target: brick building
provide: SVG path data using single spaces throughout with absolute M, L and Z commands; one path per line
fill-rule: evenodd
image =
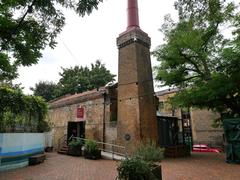
M 192 138 L 194 143 L 204 143 L 209 144 L 215 146 L 221 146 L 223 143 L 223 133 L 224 133 L 222 128 L 213 128 L 212 126 L 213 120 L 219 118 L 219 114 L 213 112 L 205 109 L 189 108 L 191 109 L 176 109 L 174 108 L 167 102 L 168 98 L 174 96 L 178 91 L 178 89 L 173 89 L 171 90 L 165 90 L 157 92 L 156 91 L 156 95 L 159 99 L 159 110 L 161 115 L 170 116 L 175 116 L 184 121 L 184 126 L 187 127 L 187 131 L 191 131 Z
M 106 87 L 97 91 L 95 90 L 66 97 L 50 102 L 49 120 L 53 123 L 54 144 L 55 148 L 64 134 L 67 134 L 68 139 L 71 135 L 89 138 L 104 142 L 116 143 L 121 145 L 130 144 L 128 151 L 132 153 L 140 142 L 150 140 L 158 142 L 157 128 L 156 108 L 153 85 L 152 70 L 150 56 L 150 51 L 151 41 L 148 35 L 140 29 L 138 14 L 138 4 L 137 0 L 128 0 L 128 22 L 127 29 L 117 37 L 117 46 L 119 50 L 119 56 L 118 87 Z
M 139 25 L 138 10 L 138 5 L 137 0 L 128 0 L 128 22 L 127 29 L 117 37 L 117 46 L 119 50 L 118 67 L 118 85 L 109 86 L 95 90 L 60 98 L 50 102 L 50 111 L 48 117 L 53 126 L 54 150 L 58 147 L 59 142 L 63 137 L 68 139 L 73 135 L 79 137 L 94 139 L 103 142 L 114 143 L 121 145 L 130 144 L 128 151 L 132 153 L 139 143 L 150 139 L 157 142 L 159 139 L 158 135 L 159 133 L 158 123 L 156 115 L 156 98 L 154 94 L 152 72 L 150 53 L 151 40 L 147 33 L 141 30 Z M 156 94 L 160 97 L 160 105 L 164 106 L 160 112 L 166 115 L 176 116 L 180 118 L 186 117 L 186 124 L 191 124 L 193 139 L 197 142 L 214 142 L 220 140 L 221 129 L 212 129 L 208 120 L 218 116 L 206 111 L 192 110 L 188 112 L 178 109 L 173 109 L 165 103 L 168 97 L 174 95 L 172 92 L 160 92 Z
M 54 100 L 49 103 L 49 111 L 48 118 L 52 125 L 53 129 L 53 145 L 55 150 L 57 150 L 59 141 L 64 135 L 69 134 L 70 137 L 73 128 L 76 127 L 76 136 L 88 138 L 103 142 L 109 143 L 120 144 L 118 138 L 118 123 L 117 119 L 118 107 L 118 98 L 117 94 L 118 90 L 117 84 L 104 87 L 97 90 L 93 90 L 78 94 L 66 96 L 59 99 Z M 180 109 L 174 109 L 167 103 L 168 97 L 174 96 L 177 91 L 178 90 L 174 89 L 172 90 L 168 90 L 156 92 L 156 95 L 159 99 L 159 110 L 161 115 L 166 116 L 174 116 L 184 120 L 185 126 L 190 126 L 192 138 L 194 143 L 206 143 L 215 146 L 222 145 L 223 141 L 222 137 L 223 133 L 223 128 L 214 128 L 211 126 L 212 120 L 218 118 L 219 116 L 211 111 L 192 108 L 188 110 Z M 83 117 L 78 118 L 78 109 L 83 108 Z M 126 116 L 129 112 L 126 109 Z
M 93 90 L 78 94 L 66 96 L 49 102 L 49 108 L 48 119 L 51 123 L 53 128 L 53 144 L 54 150 L 57 150 L 59 141 L 61 138 L 67 135 L 68 136 L 64 138 L 69 138 L 75 132 L 74 136 L 85 138 L 94 139 L 98 141 L 105 142 L 114 143 L 117 137 L 116 124 L 117 116 L 116 85 L 101 88 L 98 90 Z M 81 110 L 82 115 L 79 117 L 78 111 Z

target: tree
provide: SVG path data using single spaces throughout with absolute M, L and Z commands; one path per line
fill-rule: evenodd
M 10 80 L 17 77 L 17 68 L 19 65 L 28 66 L 36 64 L 42 55 L 41 51 L 47 46 L 54 48 L 56 44 L 56 37 L 61 31 L 65 23 L 65 19 L 61 9 L 61 7 L 73 10 L 81 16 L 91 13 L 93 9 L 97 9 L 98 4 L 103 0 L 77 0 L 79 1 L 71 0 L 18 0 L 14 1 L 10 0 L 2 0 L 0 3 L 0 80 Z
M 0 97 L 1 101 L 0 106 L 0 133 L 7 132 L 15 132 L 20 127 L 21 131 L 26 132 L 40 132 L 49 131 L 50 126 L 47 121 L 45 121 L 48 109 L 47 104 L 41 97 L 34 96 L 24 95 L 21 89 L 11 87 L 7 85 L 2 85 L 4 86 L 0 86 Z
M 232 2 L 228 2 L 219 0 L 179 0 L 174 4 L 179 13 L 179 23 L 174 23 L 169 16 L 166 16 L 164 24 L 161 29 L 165 36 L 165 43 L 157 48 L 153 53 L 161 64 L 156 69 L 157 75 L 157 79 L 163 82 L 165 86 L 174 86 L 180 89 L 179 93 L 171 99 L 172 104 L 182 107 L 190 107 L 207 108 L 229 116 L 240 116 L 240 14 L 238 13 L 239 7 Z M 232 34 L 229 37 L 225 34 Z
M 41 81 L 36 84 L 35 83 L 35 88 L 29 88 L 34 92 L 32 93 L 36 96 L 39 96 L 43 97 L 46 101 L 49 101 L 55 98 L 56 97 L 56 93 L 57 85 L 55 83 L 46 81 Z
M 95 89 L 93 88 L 98 88 L 105 85 L 109 82 L 114 81 L 114 79 L 115 75 L 111 74 L 109 70 L 107 70 L 104 64 L 103 64 L 98 60 L 94 63 L 96 64 L 91 64 L 91 68 L 79 66 L 76 66 L 72 68 L 62 68 L 63 72 L 59 73 L 61 77 L 58 84 L 58 96 L 68 94 L 80 93 L 85 91 Z
M 114 80 L 115 75 L 111 74 L 109 70 L 106 69 L 105 65 L 101 63 L 102 62 L 98 60 L 94 63 L 96 64 L 91 64 L 90 74 L 89 79 L 89 85 L 88 89 L 91 89 L 98 88 L 105 85 L 109 82 L 115 81 Z

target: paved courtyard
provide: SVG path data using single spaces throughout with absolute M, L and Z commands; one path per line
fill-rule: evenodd
M 44 163 L 34 166 L 30 166 L 23 168 L 6 172 L 1 172 L 0 176 L 0 180 L 112 180 L 116 179 L 117 174 L 116 167 L 118 162 L 110 160 L 86 160 L 81 157 L 73 157 L 64 155 L 60 155 L 56 153 L 47 153 L 47 159 Z M 232 165 L 225 163 L 224 154 L 213 154 L 197 153 L 188 158 L 170 159 L 165 159 L 162 163 L 163 179 L 166 180 L 240 180 L 240 165 Z

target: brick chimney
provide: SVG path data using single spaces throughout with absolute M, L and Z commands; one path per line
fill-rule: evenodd
M 157 141 L 157 130 L 156 109 L 153 85 L 152 70 L 150 56 L 150 49 L 151 41 L 148 35 L 140 29 L 139 25 L 138 10 L 138 5 L 137 0 L 128 0 L 128 19 L 127 30 L 119 35 L 117 39 L 117 44 L 119 51 L 118 85 L 118 120 L 117 129 L 118 143 L 124 145 L 129 144 L 129 153 L 134 152 L 135 149 L 140 142 L 148 140 Z

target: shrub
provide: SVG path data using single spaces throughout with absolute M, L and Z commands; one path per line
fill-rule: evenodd
M 70 141 L 68 145 L 70 146 L 79 147 L 77 146 L 82 146 L 83 144 L 82 140 L 76 139 L 78 140 L 73 139 L 71 142 Z
M 150 162 L 154 162 L 161 161 L 163 159 L 164 155 L 164 148 L 157 147 L 156 143 L 149 141 L 146 143 L 144 143 L 140 144 L 140 145 L 136 152 L 134 156 L 145 161 Z
M 117 169 L 118 173 L 118 178 L 121 180 L 155 180 L 157 179 L 151 171 L 152 164 L 141 159 L 136 157 L 134 157 L 130 159 L 126 159 L 122 161 L 121 162 L 118 167 Z
M 89 153 L 93 153 L 97 151 L 98 150 L 97 143 L 96 141 L 92 140 L 86 140 L 84 148 L 84 150 L 88 152 Z
M 70 155 L 77 156 L 81 156 L 82 152 L 81 148 L 83 144 L 81 140 L 77 139 L 78 140 L 74 139 L 70 142 L 69 141 L 68 148 L 68 154 Z
M 0 85 L 0 133 L 7 132 L 45 132 L 50 130 L 50 123 L 45 120 L 47 115 L 48 109 L 47 103 L 41 97 L 28 95 L 24 95 L 21 89 L 15 89 L 11 87 Z
M 101 151 L 102 150 L 98 149 L 97 142 L 93 140 L 88 140 L 85 142 L 84 153 L 84 157 L 88 159 L 100 159 L 101 157 Z
M 121 180 L 157 180 L 162 179 L 161 166 L 158 165 L 154 163 L 154 162 L 162 160 L 163 158 L 164 149 L 159 147 L 157 147 L 156 143 L 149 141 L 148 142 L 140 144 L 140 145 L 131 159 L 127 159 L 122 161 L 121 162 L 117 169 L 118 171 L 118 178 Z

